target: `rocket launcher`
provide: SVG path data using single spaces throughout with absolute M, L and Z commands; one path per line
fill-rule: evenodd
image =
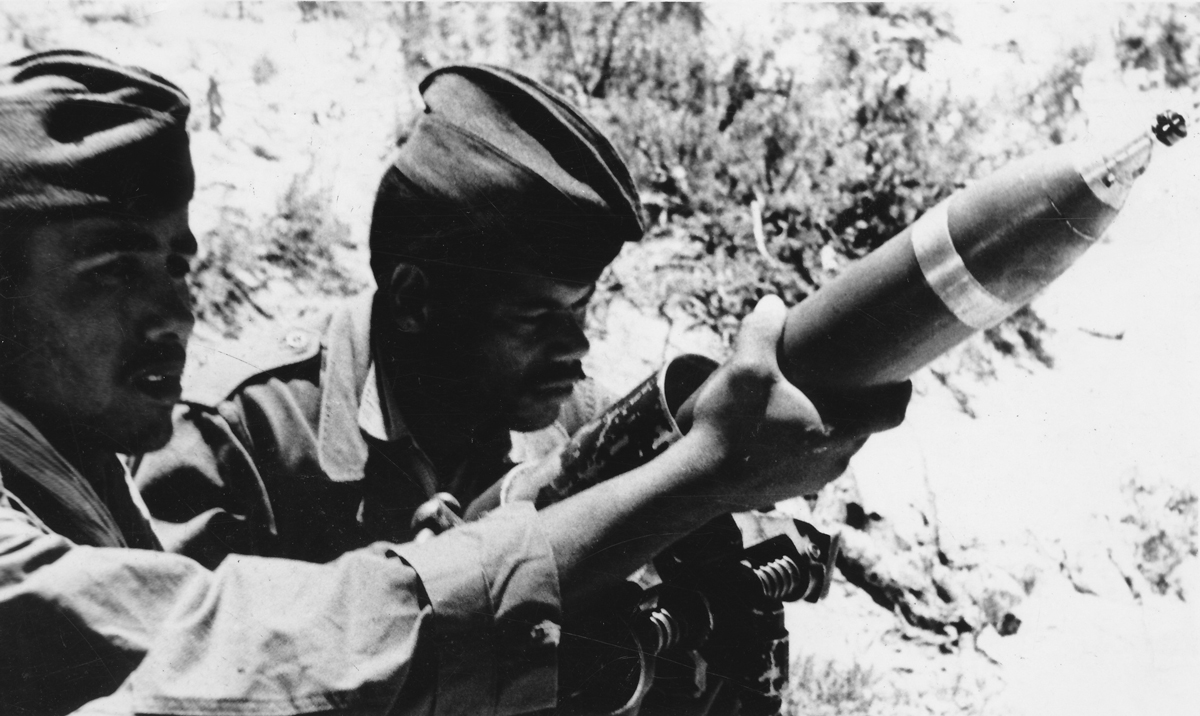
M 827 396 L 849 395 L 860 389 L 900 382 L 977 331 L 996 325 L 1024 305 L 1071 266 L 1108 228 L 1159 145 L 1170 146 L 1187 135 L 1183 116 L 1164 111 L 1149 129 L 1106 151 L 1074 144 L 1045 151 L 1015 162 L 951 195 L 911 225 L 789 311 L 778 350 L 783 374 L 806 393 L 821 411 Z M 692 397 L 718 364 L 707 358 L 688 354 L 675 359 L 579 431 L 556 458 L 515 469 L 468 507 L 468 520 L 508 500 L 534 500 L 539 508 L 641 465 L 662 453 L 691 426 Z M 816 599 L 824 592 L 836 552 L 836 537 L 823 551 L 807 548 L 771 562 L 779 580 L 804 586 L 793 594 L 770 596 L 770 609 L 757 589 L 724 598 L 733 616 L 720 617 L 721 609 L 708 609 L 707 646 L 696 652 L 720 660 L 724 652 L 745 653 L 721 641 L 722 635 L 754 633 L 761 660 L 740 657 L 725 665 L 732 707 L 709 709 L 707 713 L 777 714 L 787 661 L 787 638 L 780 600 Z M 752 551 L 731 543 L 715 551 L 710 533 L 736 531 L 726 518 L 685 539 L 654 562 L 668 589 L 686 585 L 710 602 L 736 581 L 716 574 L 739 564 L 753 571 Z M 645 713 L 677 712 L 681 701 L 660 689 L 651 692 Z M 732 663 L 759 663 L 756 673 L 731 675 Z M 671 609 L 642 613 L 643 621 L 665 622 Z M 682 702 L 691 702 L 714 689 L 701 687 Z M 696 683 L 703 682 L 703 657 L 695 665 Z M 797 528 L 823 537 L 810 526 L 798 523 Z

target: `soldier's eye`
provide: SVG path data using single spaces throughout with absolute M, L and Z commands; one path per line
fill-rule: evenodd
M 513 316 L 514 322 L 520 325 L 530 327 L 535 327 L 544 322 L 547 314 L 541 313 L 536 314 L 517 314 Z
M 107 286 L 125 286 L 130 284 L 136 279 L 139 268 L 137 260 L 132 257 L 124 256 L 107 261 L 93 268 L 87 272 L 87 278 L 96 283 Z

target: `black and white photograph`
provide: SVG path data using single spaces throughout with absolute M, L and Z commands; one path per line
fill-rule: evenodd
M 400 2 L 0 0 L 0 716 L 391 714 L 628 716 L 1193 716 L 1200 705 L 1200 141 L 1200 36 L 1200 5 L 1156 3 Z

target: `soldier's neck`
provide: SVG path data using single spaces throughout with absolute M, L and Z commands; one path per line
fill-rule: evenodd
M 438 377 L 436 373 L 417 370 L 406 370 L 393 374 L 390 384 L 393 400 L 401 415 L 405 425 L 417 443 L 433 462 L 440 475 L 454 474 L 462 464 L 473 456 L 479 446 L 490 443 L 502 436 L 507 436 L 507 430 L 498 416 L 480 410 L 479 396 L 461 381 Z
M 382 367 L 384 378 L 381 388 L 390 392 L 395 405 L 413 438 L 432 461 L 439 475 L 452 475 L 475 454 L 479 446 L 491 443 L 509 433 L 497 411 L 488 410 L 477 386 L 462 377 L 453 367 L 458 361 L 424 341 L 422 336 L 402 334 L 377 326 L 376 339 L 383 342 L 376 344 L 377 369 Z
M 402 391 L 396 397 L 406 424 L 416 441 L 435 463 L 440 472 L 450 473 L 479 446 L 507 433 L 498 417 L 479 413 L 477 404 L 472 405 L 471 396 L 450 386 L 440 390 L 426 382 L 424 386 L 409 386 L 410 390 Z

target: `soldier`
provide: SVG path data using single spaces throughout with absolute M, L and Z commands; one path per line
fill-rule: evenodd
M 561 443 L 605 402 L 579 366 L 589 347 L 583 319 L 598 276 L 626 241 L 638 241 L 644 230 L 636 188 L 626 166 L 608 140 L 569 103 L 541 85 L 508 69 L 463 65 L 434 71 L 419 85 L 427 108 L 379 185 L 370 232 L 371 264 L 379 290 L 350 303 L 319 332 L 282 331 L 272 347 L 223 347 L 203 372 L 220 378 L 201 380 L 188 393 L 170 447 L 143 460 L 136 481 L 169 547 L 213 566 L 230 552 L 323 561 L 376 540 L 411 540 L 414 510 L 441 492 L 465 507 L 522 458 L 537 457 Z
M 381 543 L 348 552 L 328 565 L 238 555 L 211 571 L 185 556 L 163 553 L 135 505 L 116 454 L 154 450 L 168 442 L 192 320 L 185 281 L 195 246 L 186 211 L 194 187 L 185 126 L 189 104 L 178 88 L 157 76 L 80 52 L 36 54 L 0 69 L 0 416 L 0 713 L 82 713 L 520 713 L 556 703 L 556 625 L 681 535 L 721 513 L 809 490 L 836 475 L 867 433 L 899 421 L 904 400 L 847 434 L 830 436 L 804 396 L 782 379 L 774 357 L 784 312 L 778 299 L 766 299 L 746 322 L 731 362 L 716 373 L 697 402 L 695 424 L 688 436 L 656 461 L 540 512 L 518 503 L 420 544 Z M 550 411 L 535 391 L 509 404 L 532 425 Z M 587 292 L 542 296 L 558 301 L 557 319 Z M 279 413 L 246 413 L 246 426 L 268 425 Z M 352 404 L 323 403 L 323 415 L 344 416 Z M 388 313 L 402 326 L 403 304 Z M 399 303 L 412 292 L 384 292 Z M 558 395 L 550 380 L 532 382 Z

